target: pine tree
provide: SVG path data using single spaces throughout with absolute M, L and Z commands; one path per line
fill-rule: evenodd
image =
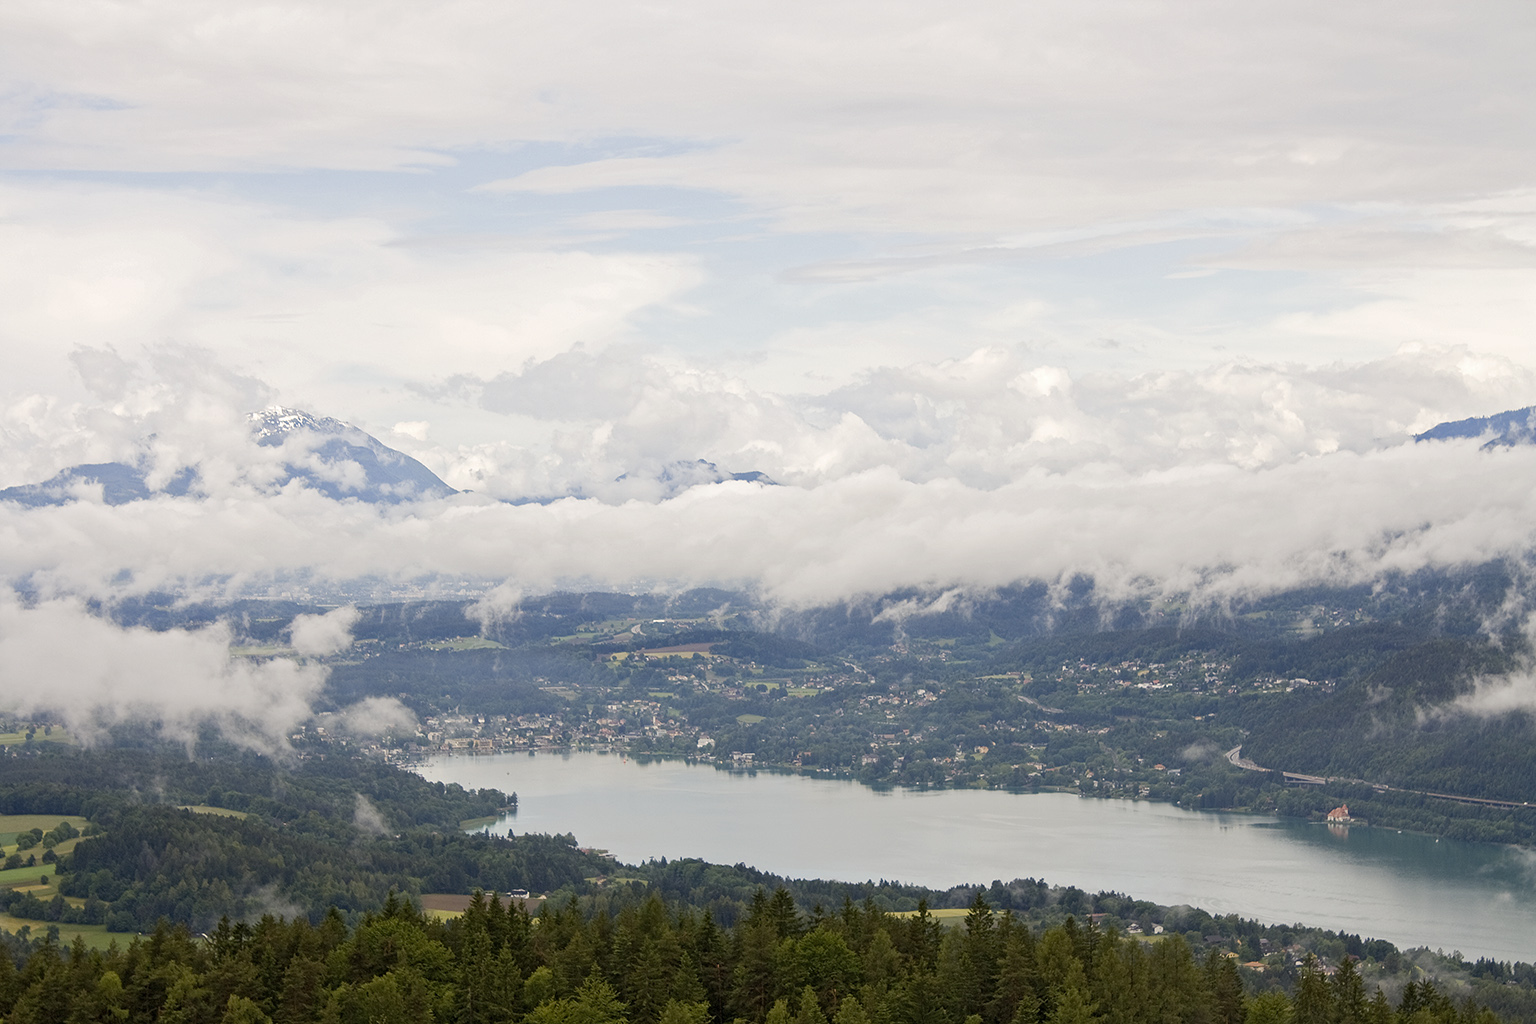
M 1034 939 L 1027 927 L 1013 925 L 1010 915 L 1005 915 L 1003 943 L 993 997 L 988 1005 L 986 1019 L 992 1024 L 1030 1024 L 1037 1019 L 1039 1006 L 1038 982 Z
M 941 937 L 941 927 L 930 912 L 926 898 L 919 898 L 917 912 L 907 919 L 907 953 L 917 965 L 924 969 L 930 969 L 935 966 Z
M 1103 932 L 1093 959 L 1096 967 L 1090 986 L 1092 996 L 1102 1018 L 1110 1024 L 1132 1024 L 1145 1004 L 1145 990 L 1140 979 L 1133 974 L 1133 966 L 1140 962 L 1140 945 L 1135 942 L 1122 943 L 1112 932 Z
M 755 924 L 746 924 L 737 930 L 737 947 L 732 982 L 731 1006 L 734 1012 L 750 1021 L 762 1021 L 770 1009 L 776 988 L 776 965 L 777 939 L 771 923 L 765 919 Z
M 1338 1024 L 1367 1024 L 1367 1005 L 1363 983 L 1354 958 L 1346 956 L 1340 964 L 1331 982 L 1334 999 L 1334 1017 Z
M 1236 959 L 1218 950 L 1211 950 L 1207 957 L 1205 967 L 1205 986 L 1212 1000 L 1212 1019 L 1215 1024 L 1243 1024 L 1246 1014 L 1246 1004 L 1242 980 L 1237 968 Z M 1350 1024 L 1363 1024 L 1357 1020 Z
M 1368 1024 L 1393 1024 L 1394 1018 L 1392 1009 L 1382 989 L 1378 986 L 1367 1006 L 1366 1017 Z
M 1247 1020 L 1247 1024 L 1292 1024 L 1292 1009 L 1290 1001 L 1282 991 L 1272 990 L 1258 995 L 1249 1003 Z
M 841 1001 L 833 1020 L 833 1024 L 871 1024 L 870 1019 L 863 1006 L 857 997 L 849 996 Z
M 1314 956 L 1309 953 L 1304 962 L 1293 999 L 1293 1017 L 1295 1024 L 1333 1024 L 1334 1003 L 1333 994 Z
M 795 1024 L 828 1024 L 826 1017 L 820 1005 L 816 991 L 810 985 L 806 985 L 801 991 Z
M 780 999 L 775 1001 L 769 1009 L 764 1019 L 764 1024 L 793 1024 L 793 1018 L 790 1014 L 786 1000 Z
M 781 886 L 775 892 L 768 906 L 768 916 L 773 925 L 776 935 L 780 939 L 798 936 L 801 930 L 799 915 L 792 896 L 787 889 Z
M 228 1000 L 225 1011 L 221 1019 L 221 1024 L 272 1024 L 271 1018 L 267 1016 L 253 1000 L 233 994 Z
M 1047 1024 L 1090 1024 L 1096 1008 L 1091 1000 L 1085 975 L 1081 963 L 1074 959 L 1069 965 L 1066 974 L 1054 991 L 1053 1008 Z
M 708 1005 L 702 1002 L 692 1002 L 677 1000 L 670 1000 L 664 1009 L 657 1024 L 710 1024 L 710 1013 Z

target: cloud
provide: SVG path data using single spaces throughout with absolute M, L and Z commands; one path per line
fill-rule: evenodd
M 1417 710 L 1419 722 L 1434 720 L 1442 721 L 1459 717 L 1494 718 L 1518 712 L 1536 716 L 1536 614 L 1525 614 L 1521 620 L 1519 632 L 1524 642 L 1510 671 L 1496 675 L 1481 675 L 1473 679 L 1469 690 L 1445 704 Z M 1512 594 L 1490 622 L 1485 624 L 1485 631 L 1493 634 L 1508 623 L 1509 617 L 1523 602 L 1518 595 Z
M 1495 677 L 1481 677 L 1474 681 L 1473 690 L 1445 706 L 1429 711 L 1424 717 L 1452 717 L 1459 714 L 1485 718 L 1498 717 L 1515 712 L 1536 713 L 1536 674 L 1527 669 Z
M 381 836 L 389 833 L 388 823 L 374 804 L 363 795 L 359 793 L 356 797 L 356 805 L 354 819 L 354 824 L 359 830 L 371 835 Z
M 1047 226 L 1125 220 L 1189 209 L 1247 210 L 1485 195 L 1528 185 L 1532 135 L 1513 129 L 1531 86 L 1528 27 L 1518 3 L 1455 12 L 1425 1 L 1389 6 L 1146 4 L 1131 12 L 1065 2 L 941 11 L 914 0 L 874 6 L 859 0 L 822 5 L 789 24 L 771 3 L 611 8 L 588 0 L 549 9 L 533 20 L 507 7 L 467 0 L 411 11 L 380 3 L 267 6 L 237 15 L 203 2 L 105 7 L 100 33 L 82 34 L 70 10 L 32 0 L 7 6 L 0 65 L 7 68 L 8 162 L 24 168 L 209 171 L 306 168 L 416 170 L 446 166 L 468 152 L 537 143 L 565 148 L 486 185 L 515 195 L 676 188 L 732 194 L 792 230 L 994 235 Z
M 375 422 L 377 431 L 419 418 L 396 415 L 399 391 L 469 372 L 493 376 L 580 346 L 596 351 L 623 335 L 639 310 L 668 301 L 700 280 L 694 257 L 679 255 L 553 251 L 530 244 L 470 253 L 397 246 L 403 230 L 382 218 L 300 212 L 256 201 L 92 183 L 0 182 L 0 288 L 13 297 L 0 310 L 0 346 L 10 367 L 7 389 L 21 387 L 52 402 L 115 393 L 118 416 L 150 416 L 163 399 L 161 382 L 185 378 L 187 369 L 163 364 L 166 347 L 211 355 L 232 379 L 279 380 L 286 393 L 309 403 L 318 394 L 349 417 Z M 269 390 L 222 408 L 239 414 L 274 400 Z
M 1407 434 L 1441 420 L 1530 404 L 1536 394 L 1529 334 L 1536 213 L 1529 171 L 1536 139 L 1520 117 L 1533 83 L 1524 7 L 1148 4 L 1131 11 L 1065 2 L 940 10 L 930 3 L 839 0 L 787 22 L 776 4 L 602 7 L 588 0 L 527 12 L 474 0 L 409 9 L 376 1 L 231 9 L 197 0 L 100 7 L 88 31 L 70 6 L 22 0 L 0 12 L 0 115 L 6 122 L 0 204 L 0 346 L 9 372 L 0 403 L 0 485 L 36 482 L 79 462 L 137 460 L 158 478 L 197 465 L 198 496 L 109 509 L 90 499 L 49 511 L 0 507 L 0 574 L 54 595 L 108 596 L 163 586 L 230 594 L 426 581 L 465 589 L 742 583 L 797 603 L 916 584 L 948 591 L 1087 571 L 1129 591 L 1193 587 L 1233 592 L 1501 555 L 1530 542 L 1529 502 L 1511 482 L 1530 455 L 1402 445 Z M 240 417 L 275 400 L 351 420 L 420 459 L 467 495 L 406 510 L 340 505 L 294 487 L 271 495 L 280 452 L 250 446 Z M 699 458 L 785 486 L 700 485 L 667 502 L 657 476 Z M 587 498 L 509 508 L 498 500 Z
M 418 730 L 419 722 L 415 715 L 396 698 L 384 697 L 370 697 L 344 708 L 339 714 L 339 727 L 344 731 L 353 735 L 373 737 L 382 737 L 393 733 L 397 735 L 412 735 Z
M 407 584 L 497 591 L 482 605 L 488 614 L 510 611 L 521 594 L 555 587 L 746 586 L 799 605 L 909 587 L 984 589 L 1023 580 L 1092 575 L 1111 593 L 1203 592 L 1215 599 L 1310 583 L 1358 582 L 1388 571 L 1454 565 L 1517 554 L 1531 545 L 1535 507 L 1525 480 L 1536 448 L 1478 452 L 1474 443 L 1411 444 L 1409 434 L 1445 419 L 1517 405 L 1536 390 L 1532 374 L 1507 361 L 1447 348 L 1406 352 L 1377 362 L 1316 368 L 1244 364 L 1131 376 L 1075 375 L 1007 350 L 981 350 L 966 359 L 883 368 L 851 387 L 793 400 L 758 393 L 725 375 L 638 356 L 598 362 L 573 358 L 574 373 L 544 380 L 551 402 L 593 373 L 633 374 L 639 383 L 598 420 L 573 420 L 544 447 L 417 451 L 456 484 L 475 465 L 477 493 L 390 509 L 332 500 L 297 486 L 266 492 L 249 485 L 247 460 L 269 457 L 234 426 L 239 443 L 222 439 L 195 415 L 199 377 L 155 407 L 164 435 L 143 443 L 158 465 L 201 451 L 209 470 L 204 494 L 111 507 L 89 499 L 46 510 L 0 504 L 0 575 L 51 595 L 114 595 L 190 587 L 212 597 L 308 589 L 321 595 L 366 579 L 384 591 Z M 784 486 L 731 482 L 694 486 L 663 502 L 614 479 L 699 456 L 729 471 L 761 470 Z M 343 643 L 348 611 L 300 627 Z M 596 497 L 512 506 L 486 494 L 510 497 L 583 493 Z
M 483 634 L 489 628 L 497 623 L 512 620 L 518 616 L 520 604 L 525 594 L 520 587 L 509 581 L 501 583 L 465 609 L 466 618 L 479 622 Z
M 215 726 L 233 743 L 270 753 L 286 749 L 289 731 L 310 716 L 310 702 L 324 685 L 326 670 L 281 659 L 253 662 L 230 658 L 230 633 L 224 625 L 195 631 L 122 628 L 88 611 L 81 601 L 67 598 L 41 601 L 29 607 L 9 592 L 0 593 L 0 708 L 13 715 L 53 714 L 88 743 L 99 739 L 113 726 L 130 721 L 147 722 L 166 737 L 191 745 L 205 726 Z
M 291 645 L 301 656 L 319 657 L 338 653 L 350 647 L 352 642 L 351 629 L 361 615 L 355 606 L 348 605 L 323 614 L 302 614 L 295 617 L 289 627 Z
M 1213 762 L 1223 758 L 1223 751 L 1217 746 L 1207 741 L 1190 745 L 1181 751 L 1180 757 L 1184 763 Z

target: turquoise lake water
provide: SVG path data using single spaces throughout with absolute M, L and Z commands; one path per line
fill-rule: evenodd
M 1518 848 L 1462 843 L 1391 830 L 1354 827 L 1336 835 L 1324 826 L 1257 816 L 1185 811 L 1167 804 L 1087 799 L 1065 794 L 1017 794 L 979 790 L 878 791 L 850 782 L 764 772 L 742 773 L 676 762 L 641 763 L 613 754 L 575 752 L 440 758 L 418 769 L 428 779 L 518 792 L 520 811 L 497 827 L 499 831 L 573 833 L 583 845 L 605 848 L 627 863 L 658 857 L 695 857 L 728 864 L 742 862 L 783 875 L 851 880 L 890 879 L 936 887 L 1030 876 L 1091 891 L 1113 890 L 1166 905 L 1191 904 L 1217 914 L 1233 912 L 1270 923 L 1302 922 L 1466 955 L 1536 961 L 1536 853 Z

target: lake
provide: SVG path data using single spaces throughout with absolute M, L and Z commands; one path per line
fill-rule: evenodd
M 642 763 L 613 754 L 574 752 L 439 758 L 417 769 L 427 779 L 517 792 L 520 811 L 492 831 L 573 833 L 583 845 L 604 848 L 624 862 L 691 856 L 726 864 L 742 862 L 785 876 L 856 881 L 885 878 L 937 888 L 1026 876 L 1094 891 L 1113 890 L 1166 905 L 1186 904 L 1274 923 L 1298 922 L 1391 940 L 1402 947 L 1422 945 L 1509 960 L 1536 960 L 1536 854 L 1519 848 L 1457 842 L 1390 830 L 1355 827 L 1338 836 L 1324 826 L 1261 816 L 1187 811 L 1167 804 L 978 790 L 876 791 L 853 782 L 765 772 L 744 773 L 670 761 Z

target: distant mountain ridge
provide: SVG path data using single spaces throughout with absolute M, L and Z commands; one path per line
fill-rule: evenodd
M 441 498 L 458 493 L 418 460 L 386 445 L 360 429 L 330 417 L 317 417 L 299 410 L 277 407 L 250 415 L 252 432 L 258 445 L 270 447 L 284 446 L 293 437 L 325 438 L 310 445 L 310 454 L 320 465 L 290 466 L 291 479 L 297 479 L 336 500 L 354 498 L 370 503 L 392 504 L 407 501 Z M 325 470 L 350 463 L 362 468 L 365 481 L 359 486 L 344 479 L 334 479 Z
M 1489 437 L 1482 447 L 1487 448 L 1536 443 L 1536 405 L 1503 412 L 1489 416 L 1443 422 L 1415 436 L 1415 442 L 1467 438 Z
M 260 447 L 285 449 L 280 474 L 260 481 L 263 488 L 282 488 L 296 482 L 337 501 L 349 500 L 388 505 L 449 497 L 459 493 L 420 462 L 344 421 L 283 406 L 249 414 L 250 439 Z M 100 487 L 101 501 L 113 506 L 160 497 L 197 497 L 203 490 L 197 465 L 182 466 L 155 487 L 150 482 L 156 468 L 147 452 L 135 461 L 82 464 L 66 468 L 47 481 L 0 489 L 0 499 L 33 508 L 62 505 L 88 497 L 92 488 Z M 667 500 L 695 486 L 737 481 L 775 486 L 775 482 L 762 472 L 729 473 L 708 460 L 668 462 L 653 474 L 625 473 L 613 482 L 628 485 L 627 494 L 644 500 Z M 592 497 L 579 490 L 557 496 L 512 498 L 510 504 L 544 504 L 570 497 Z
M 773 486 L 778 485 L 764 473 L 757 471 L 733 473 L 722 470 L 713 462 L 703 459 L 692 461 L 680 460 L 665 464 L 655 476 L 655 481 L 662 486 L 666 497 L 674 496 L 682 491 L 701 484 L 716 484 L 730 481 L 753 482 Z M 625 473 L 616 478 L 615 482 L 624 482 L 633 478 L 633 474 Z
M 420 462 L 388 446 L 358 428 L 329 417 L 317 417 L 300 410 L 276 407 L 249 415 L 252 440 L 262 447 L 282 447 L 295 440 L 299 442 L 283 466 L 283 473 L 273 483 L 280 488 L 296 481 L 335 500 L 353 499 L 372 504 L 389 504 L 446 497 L 458 493 Z M 55 506 L 79 500 L 83 490 L 100 485 L 104 504 L 119 505 L 159 496 L 183 497 L 197 493 L 200 476 L 197 466 L 180 467 L 164 484 L 152 488 L 149 482 L 152 467 L 146 457 L 138 461 L 83 464 L 67 468 L 43 483 L 14 486 L 0 490 L 0 499 L 31 507 Z
M 14 502 L 30 507 L 60 505 L 79 498 L 82 489 L 97 485 L 101 486 L 103 503 L 110 505 L 119 505 L 150 498 L 157 494 L 178 497 L 188 495 L 198 478 L 196 471 L 190 468 L 179 470 L 163 487 L 151 490 L 147 482 L 147 470 L 138 466 L 117 462 L 79 465 L 65 469 L 43 483 L 15 486 L 0 490 L 0 499 Z

